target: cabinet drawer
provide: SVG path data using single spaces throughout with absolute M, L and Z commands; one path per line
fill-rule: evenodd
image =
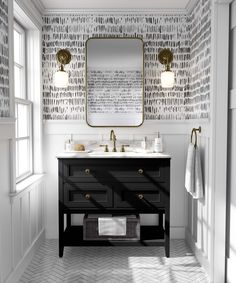
M 151 167 L 138 165 L 126 166 L 124 165 L 122 169 L 112 168 L 109 169 L 109 172 L 113 179 L 120 182 L 148 182 L 152 181 L 157 182 L 164 180 L 165 180 L 164 168 L 158 166 L 150 168 Z
M 74 183 L 72 184 L 65 184 L 63 193 L 64 195 L 64 204 L 68 207 L 74 208 L 78 207 L 83 208 L 97 208 L 99 209 L 111 207 L 113 206 L 112 195 L 112 191 L 110 187 L 106 185 L 104 185 L 97 183 Z
M 115 193 L 114 202 L 114 206 L 117 208 L 129 208 L 145 210 L 149 211 L 156 208 L 165 206 L 165 201 L 169 195 L 169 192 L 165 188 L 165 183 L 161 183 L 156 185 L 149 183 L 127 183 L 122 185 L 122 187 L 118 187 L 114 189 Z
M 107 183 L 124 182 L 159 182 L 168 181 L 169 176 L 168 165 L 165 160 L 158 162 L 154 162 L 150 160 L 141 159 L 113 160 L 107 160 L 103 159 L 101 163 L 101 160 L 80 160 L 80 162 L 74 160 L 64 161 L 63 164 L 63 174 L 66 182 L 97 182 L 106 181 Z

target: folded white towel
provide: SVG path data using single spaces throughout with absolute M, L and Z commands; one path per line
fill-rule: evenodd
M 126 234 L 126 217 L 102 217 L 98 218 L 98 233 L 99 235 L 114 236 L 125 236 Z
M 191 193 L 194 191 L 194 177 L 195 171 L 194 173 L 195 161 L 195 149 L 193 144 L 191 143 L 190 143 L 188 148 L 187 159 L 186 165 L 185 180 L 185 187 L 188 192 Z
M 202 173 L 200 156 L 200 152 L 198 147 L 197 146 L 195 147 L 191 142 L 188 148 L 188 150 L 186 167 L 185 178 L 185 187 L 187 191 L 191 194 L 193 198 L 198 199 L 203 198 L 203 188 Z

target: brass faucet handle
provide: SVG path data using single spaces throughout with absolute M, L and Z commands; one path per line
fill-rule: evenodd
M 129 147 L 129 145 L 122 145 L 121 148 L 121 152 L 125 152 L 125 147 Z
M 105 147 L 104 152 L 109 152 L 108 145 L 106 144 L 104 145 L 100 145 L 100 147 Z

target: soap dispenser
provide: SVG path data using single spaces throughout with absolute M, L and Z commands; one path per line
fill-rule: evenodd
M 143 140 L 141 142 L 141 148 L 144 150 L 148 149 L 147 148 L 147 137 L 145 136 Z
M 163 145 L 162 138 L 160 134 L 160 132 L 158 132 L 157 137 L 156 139 L 155 137 L 154 144 L 154 152 L 161 153 L 159 152 L 163 152 Z

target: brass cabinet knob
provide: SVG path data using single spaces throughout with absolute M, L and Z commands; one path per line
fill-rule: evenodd
M 85 174 L 88 174 L 86 175 L 90 174 L 90 169 L 85 169 Z
M 86 192 L 85 197 L 87 200 L 90 199 L 91 195 L 87 193 Z
M 144 198 L 143 194 L 139 194 L 137 195 L 140 200 Z
M 140 175 L 143 174 L 143 169 L 138 169 L 138 172 Z

